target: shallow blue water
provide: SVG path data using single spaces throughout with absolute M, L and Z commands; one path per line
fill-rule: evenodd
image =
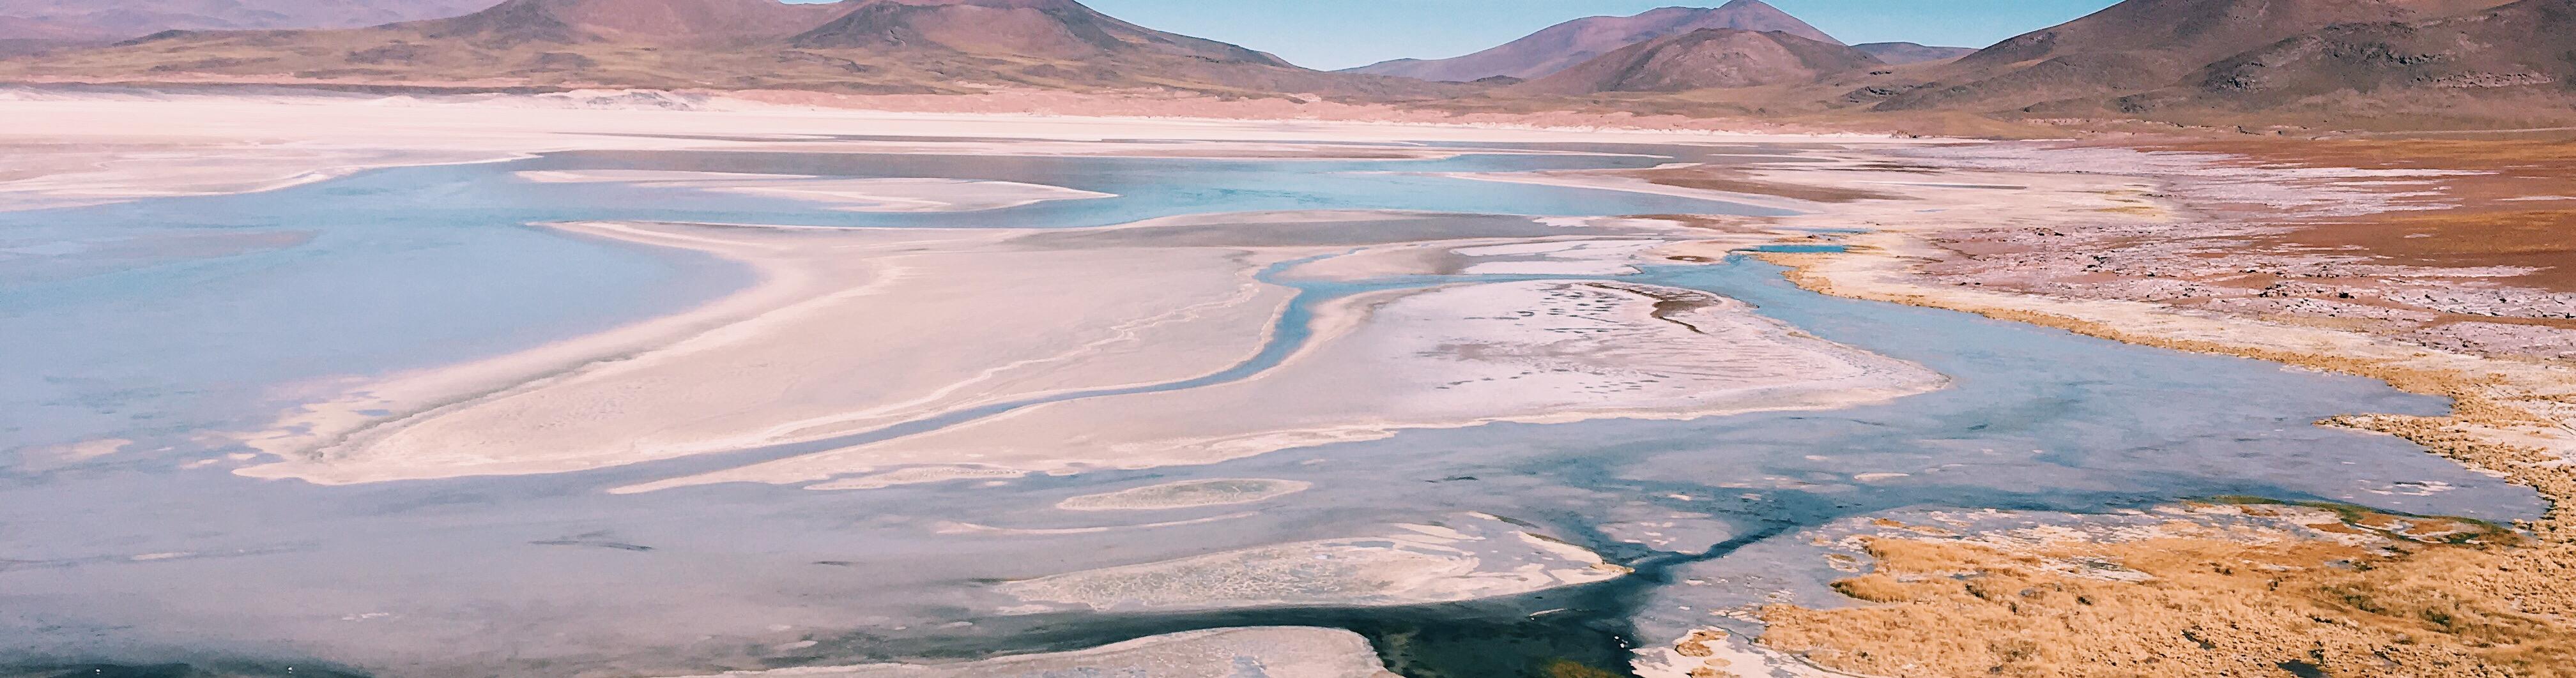
M 331 666 L 384 675 L 612 675 L 1091 645 L 1143 633 L 1245 623 L 1323 623 L 1370 629 L 1391 619 L 1524 619 L 1539 609 L 1612 605 L 1612 598 L 1534 598 L 1407 610 L 1298 610 L 1163 616 L 996 616 L 985 582 L 1369 530 L 1476 510 L 1533 522 L 1622 560 L 1676 556 L 1613 540 L 1602 525 L 1650 509 L 1703 513 L 1725 532 L 1752 537 L 1893 508 L 1932 506 L 2094 511 L 2223 494 L 2343 500 L 2398 510 L 2510 519 L 2539 509 L 2532 493 L 2467 471 L 2397 440 L 2312 427 L 2314 419 L 2349 412 L 2437 412 L 2443 404 L 2366 380 L 2120 344 L 1957 313 L 1825 297 L 1794 289 L 1758 262 L 1656 267 L 1628 279 L 1725 293 L 1816 335 L 1924 364 L 1955 379 L 1951 389 L 1866 407 L 1669 421 L 1608 421 L 1407 432 L 1385 440 L 1288 451 L 1213 465 L 834 493 L 741 484 L 611 496 L 598 490 L 717 459 L 553 475 L 325 487 L 180 468 L 194 432 L 262 419 L 288 399 L 280 385 L 339 374 L 372 374 L 506 351 L 686 305 L 741 285 L 741 272 L 717 262 L 524 227 L 529 220 L 622 218 L 862 225 L 1079 226 L 1195 212 L 1367 207 L 1534 215 L 1734 211 L 1726 204 L 1382 173 L 1652 164 L 1652 157 L 1484 156 L 1429 162 L 1089 160 L 737 154 L 570 154 L 511 164 L 388 170 L 276 193 L 0 215 L 1 263 L 0 448 L 122 434 L 148 445 L 92 465 L 46 470 L 0 460 L 0 669 L 14 663 L 224 661 Z M 969 215 L 847 215 L 757 199 L 508 180 L 510 170 L 612 167 L 998 179 L 1071 186 L 1127 196 Z M 1027 528 L 1083 527 L 1102 518 L 1042 510 L 1068 496 L 1194 476 L 1310 480 L 1316 487 L 1232 520 L 1146 531 L 999 538 L 937 530 L 947 520 Z M 1316 299 L 1368 289 L 1436 284 L 1453 278 L 1417 277 L 1353 283 L 1294 281 Z M 1290 313 L 1267 351 L 1221 379 L 1256 372 L 1299 345 L 1304 318 Z M 1240 507 L 1161 512 L 1136 522 L 1212 517 Z M 1862 484 L 1856 473 L 1911 474 Z
M 847 226 L 1079 227 L 1194 213 L 1315 209 L 1406 209 L 1540 215 L 1605 215 L 1684 212 L 1765 213 L 1760 209 L 1713 201 L 1419 176 L 1406 173 L 1648 166 L 1655 158 L 1571 155 L 1472 155 L 1432 161 L 1258 161 L 737 153 L 567 153 L 508 163 L 387 169 L 288 190 L 238 195 L 158 199 L 87 208 L 1 213 L 0 266 L 0 333 L 12 346 L 0 355 L 0 450 L 126 434 L 175 437 L 269 413 L 296 400 L 291 384 L 445 364 L 578 335 L 703 301 L 744 284 L 746 273 L 706 257 L 586 239 L 527 224 L 580 218 Z M 517 171 L 625 168 L 889 177 L 989 179 L 1058 185 L 1119 195 L 980 212 L 912 214 L 834 212 L 802 202 L 612 184 L 545 184 L 515 179 Z

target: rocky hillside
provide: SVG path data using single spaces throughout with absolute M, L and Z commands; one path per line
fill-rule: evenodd
M 1878 86 L 1884 99 L 1873 104 L 1879 110 L 2006 110 L 2062 100 L 2095 99 L 2162 88 L 2216 61 L 2333 24 L 2424 21 L 2499 5 L 2499 0 L 2128 0 L 2101 11 L 2060 25 L 2021 35 L 1930 70 L 1908 73 L 1905 79 Z
M 2308 32 L 2212 63 L 2171 88 L 2120 99 L 2114 105 L 2123 112 L 2142 114 L 2199 113 L 2201 117 L 2262 113 L 2274 118 L 2328 120 L 2360 118 L 2410 118 L 2430 122 L 2479 120 L 2536 126 L 2564 123 L 2576 109 L 2576 0 L 2524 0 L 2500 7 L 2432 21 L 2339 24 Z

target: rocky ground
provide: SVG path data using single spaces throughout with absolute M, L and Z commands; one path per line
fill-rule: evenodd
M 2559 360 L 2576 358 L 2576 271 L 2557 270 L 2550 254 L 2576 264 L 2576 240 L 2510 232 L 2517 218 L 2576 228 L 2576 214 L 2549 212 L 2547 207 L 2576 207 L 2576 173 L 2576 144 L 2510 149 L 2480 157 L 2472 153 L 2336 167 L 2350 158 L 2289 145 L 2264 145 L 2242 154 L 2214 154 L 2215 144 L 2145 149 L 2090 147 L 2030 153 L 2026 147 L 1925 152 L 1928 164 L 2022 171 L 2058 171 L 2077 161 L 2092 171 L 2150 178 L 2166 191 L 2150 197 L 2185 208 L 2168 213 L 2154 207 L 2063 227 L 1967 229 L 1932 236 L 1930 241 L 1957 256 L 1921 268 L 1934 282 L 2080 298 L 2145 301 L 2276 321 L 2363 330 L 2437 348 L 2493 356 Z
M 1812 671 L 1891 676 L 2576 676 L 2576 455 L 2576 277 L 2575 198 L 2576 144 L 2525 141 L 2261 141 L 2178 145 L 1996 144 L 1906 150 L 1799 170 L 1753 170 L 1750 179 L 1848 188 L 1911 184 L 1906 200 L 1856 199 L 1776 223 L 1788 227 L 1867 226 L 1869 233 L 1806 235 L 1846 245 L 1846 253 L 1766 254 L 1803 286 L 1833 294 L 1968 311 L 2135 343 L 2241 356 L 2382 379 L 2403 390 L 2453 398 L 2449 416 L 2346 415 L 2318 423 L 2397 435 L 2470 466 L 2534 488 L 2556 506 L 2545 518 L 2490 530 L 2441 519 L 2380 514 L 2356 507 L 2183 507 L 2145 527 L 2134 516 L 2079 516 L 2046 534 L 1939 522 L 1879 520 L 1835 537 L 1845 552 L 1825 556 L 1853 576 L 1833 583 L 1849 605 L 1822 609 L 1779 604 L 1745 612 L 1767 626 L 1758 641 L 1771 675 Z M 1676 676 L 1742 675 L 1749 648 L 1712 629 L 1675 640 L 1659 655 Z

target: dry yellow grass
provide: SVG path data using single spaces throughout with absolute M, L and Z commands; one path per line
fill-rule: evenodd
M 1958 542 L 1904 538 L 1871 539 L 1866 550 L 1878 560 L 1873 573 L 1835 583 L 1837 590 L 1878 605 L 1828 611 L 1781 606 L 1766 608 L 1764 643 L 1838 670 L 1888 676 L 2270 676 L 2309 671 L 2336 676 L 2576 676 L 2576 628 L 2560 610 L 2531 609 L 2533 594 L 2565 592 L 2567 572 L 2528 571 L 2527 549 L 2410 544 L 2392 551 L 2307 538 L 2254 545 L 2223 537 L 2177 537 L 2111 544 L 2075 542 L 2024 550 Z M 2154 577 L 2135 582 L 2082 578 L 2046 568 L 2045 563 L 2077 559 L 2110 563 Z
M 2378 360 L 2145 334 L 2084 319 L 1925 295 L 1841 289 L 1810 270 L 1837 254 L 1769 254 L 1802 287 L 1833 294 L 1971 312 L 2142 345 L 2250 358 L 2380 379 L 2404 391 L 2451 397 L 2455 408 L 2445 416 L 2347 415 L 2319 423 L 2397 435 L 2473 467 L 2492 470 L 2539 491 L 2554 507 L 2543 519 L 2525 524 L 2531 540 L 2465 545 L 2402 542 L 2390 549 L 2365 549 L 2317 539 L 2257 545 L 2226 538 L 2183 538 L 2083 546 L 2052 553 L 2011 553 L 1987 547 L 1911 539 L 1874 541 L 1868 550 L 1880 559 L 1875 573 L 1836 584 L 1845 594 L 1882 604 L 1823 612 L 1783 605 L 1766 609 L 1764 643 L 1837 670 L 1900 676 L 2169 676 L 2173 675 L 2490 676 L 2576 676 L 2576 493 L 2576 470 L 2540 448 L 2517 444 L 2505 432 L 2555 424 L 2525 405 L 2564 401 L 2565 394 L 2521 391 L 2489 374 L 2423 369 Z M 2140 582 L 2084 580 L 2040 569 L 2036 562 L 2082 555 L 2153 575 Z

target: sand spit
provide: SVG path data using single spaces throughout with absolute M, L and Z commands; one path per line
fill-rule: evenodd
M 1606 418 L 1684 419 L 1740 412 L 1842 407 L 1938 389 L 1945 378 L 1918 366 L 1813 338 L 1755 314 L 1743 303 L 1697 291 L 1611 282 L 1541 280 L 1378 292 L 1342 298 L 1317 308 L 1313 343 L 1276 368 L 1242 381 L 1190 389 L 1057 401 L 938 431 L 638 487 L 648 489 L 717 482 L 813 483 L 810 489 L 861 489 L 889 484 L 885 471 L 965 459 L 981 466 L 1039 472 L 1209 463 L 1298 447 L 1386 438 L 1404 429 L 1465 427 L 1497 422 L 1556 423 Z
M 1628 571 L 1586 550 L 1519 529 L 1491 516 L 1472 514 L 1437 525 L 1399 525 L 1382 535 L 1278 544 L 1149 563 L 1062 574 L 1002 584 L 999 591 L 1029 602 L 1107 611 L 1153 611 L 1301 605 L 1398 605 L 1456 601 L 1508 595 L 1612 579 Z
M 858 212 L 957 212 L 1002 209 L 1050 201 L 1117 197 L 1111 194 L 1053 186 L 1015 182 L 928 178 L 838 178 L 814 176 L 647 170 L 591 170 L 587 171 L 522 171 L 515 175 L 524 180 L 542 183 L 616 183 L 640 187 L 694 190 L 796 200 L 832 205 L 834 210 Z
M 1046 678 L 1058 676 L 1117 676 L 1133 678 L 1204 678 L 1215 676 L 1259 675 L 1274 678 L 1402 678 L 1386 670 L 1365 638 L 1346 630 L 1308 627 L 1248 627 L 1199 630 L 1148 637 L 1085 650 L 1001 657 L 953 664 L 873 664 L 731 672 L 686 678 Z
M 1306 490 L 1313 485 L 1303 481 L 1264 479 L 1200 479 L 1179 481 L 1110 492 L 1072 497 L 1058 503 L 1056 508 L 1079 511 L 1156 510 L 1256 503 Z
M 1885 599 L 1904 605 L 1841 614 L 1781 608 L 1765 616 L 1796 630 L 1775 639 L 1819 662 L 1853 671 L 1959 673 L 2018 675 L 2109 675 L 2143 655 L 2201 667 L 2199 647 L 2218 647 L 2287 675 L 2297 665 L 2335 675 L 2562 675 L 2576 660 L 2563 620 L 2576 610 L 2576 490 L 2576 370 L 2545 355 L 2475 354 L 2439 348 L 2365 312 L 2378 285 L 2411 279 L 2452 290 L 2493 271 L 2357 255 L 2320 255 L 2315 248 L 2267 249 L 2239 244 L 2292 230 L 2286 221 L 2344 223 L 2391 211 L 2442 210 L 2443 182 L 2477 181 L 2472 174 L 2445 170 L 2210 165 L 2228 155 L 2005 146 L 1852 158 L 1838 167 L 1773 167 L 1756 176 L 1841 189 L 1872 181 L 1910 181 L 1908 200 L 1866 200 L 1838 206 L 1834 214 L 1773 219 L 1773 225 L 1881 229 L 1829 240 L 1849 246 L 1849 253 L 1769 254 L 1803 287 L 1832 294 L 1972 312 L 2144 345 L 2239 356 L 2382 379 L 2403 390 L 2454 398 L 2448 417 L 2353 414 L 2321 423 L 2396 434 L 2446 456 L 2537 489 L 2555 505 L 2520 544 L 2430 544 L 2373 552 L 2348 571 L 2327 567 L 2254 577 L 2252 585 L 2293 592 L 2285 602 L 2228 593 L 2236 580 L 2174 573 L 2160 581 L 2167 602 L 2116 609 L 2035 599 L 2002 611 L 1932 590 L 1901 589 Z M 2080 627 L 2079 642 L 2056 644 L 2014 634 L 2028 625 L 1979 615 L 2062 616 L 2121 619 L 2131 623 Z M 2222 641 L 2165 623 L 2179 617 L 2154 609 L 2207 609 L 2189 618 L 2280 619 L 2264 633 L 2227 633 Z M 2079 591 L 2014 571 L 2010 556 L 1960 556 L 1941 571 L 2001 583 L 2018 576 L 2048 591 Z M 2220 562 L 2255 559 L 2238 540 L 2204 535 L 2179 539 L 2154 550 Z M 2298 317 L 2210 302 L 2213 298 L 2344 303 L 2353 311 Z M 1918 643 L 1920 634 L 1872 632 L 1884 625 L 1994 630 L 1937 647 Z M 1891 572 L 1908 572 L 1895 544 Z M 1974 185 L 2015 185 L 2022 191 L 1973 189 Z M 1963 594 L 1987 602 L 2017 599 Z M 2156 553 L 2113 554 L 2143 560 Z
M 1221 248 L 1012 249 L 998 244 L 1028 232 L 1004 230 L 831 229 L 592 223 L 562 225 L 581 232 L 713 253 L 752 265 L 763 277 L 754 287 L 689 312 L 506 356 L 358 385 L 349 397 L 291 414 L 253 443 L 287 460 L 240 471 L 249 475 L 338 483 L 493 474 L 558 472 L 833 436 L 983 403 L 1070 389 L 1102 388 L 1189 378 L 1238 362 L 1258 348 L 1289 292 L 1250 279 L 1260 261 Z M 1102 269 L 1139 274 L 1101 277 Z

